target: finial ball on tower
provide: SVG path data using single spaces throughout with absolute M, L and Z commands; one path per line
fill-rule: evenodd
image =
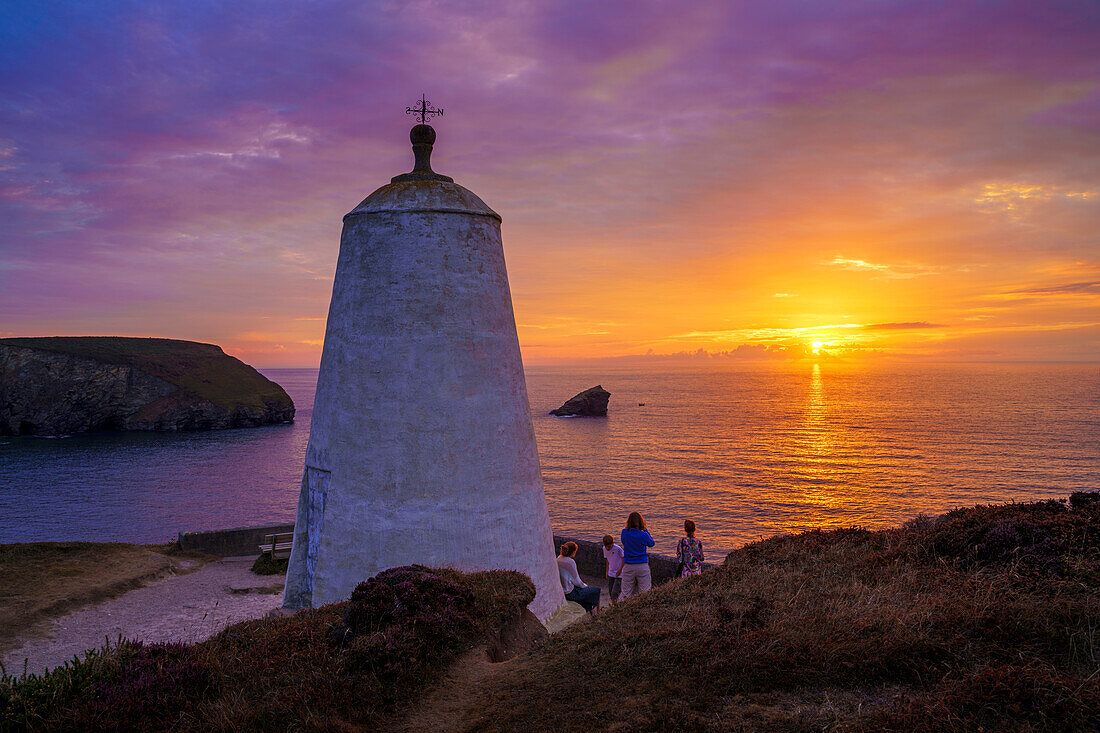
M 436 132 L 429 124 L 417 124 L 410 130 L 410 139 L 413 145 L 421 144 L 434 145 L 436 138 Z
M 443 109 L 434 109 L 423 94 L 417 107 L 410 107 L 406 109 L 406 114 L 415 114 L 420 122 L 412 127 L 410 134 L 414 157 L 414 170 L 408 173 L 391 178 L 392 183 L 429 180 L 447 182 L 453 182 L 452 178 L 435 173 L 431 168 L 430 158 L 436 138 L 436 131 L 426 122 L 433 115 L 443 115 Z

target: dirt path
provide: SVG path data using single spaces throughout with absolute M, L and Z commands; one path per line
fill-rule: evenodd
M 392 730 L 396 733 L 453 733 L 469 729 L 470 697 L 471 690 L 487 683 L 490 678 L 497 675 L 508 675 L 515 666 L 524 663 L 522 656 L 499 662 L 491 662 L 485 645 L 471 650 L 454 662 L 437 682 L 433 685 L 401 715 L 391 722 Z M 600 606 L 605 609 L 610 603 L 606 586 L 606 578 L 581 575 L 586 584 L 601 586 Z M 566 624 L 583 622 L 586 617 L 577 605 L 574 610 L 581 616 L 572 615 Z
M 466 720 L 470 691 L 483 683 L 486 676 L 506 671 L 514 662 L 490 663 L 485 646 L 479 646 L 466 654 L 451 665 L 441 679 L 435 683 L 404 713 L 391 723 L 394 733 L 449 733 L 463 730 L 467 724 Z
M 53 620 L 22 637 L 13 648 L 3 654 L 2 662 L 8 673 L 21 674 L 26 659 L 26 671 L 39 673 L 64 663 L 88 649 L 102 646 L 108 638 L 113 644 L 120 636 L 149 642 L 200 641 L 235 623 L 262 616 L 281 605 L 283 576 L 258 576 L 249 571 L 254 558 L 222 558 L 192 572 L 167 577 L 108 601 L 91 605 Z

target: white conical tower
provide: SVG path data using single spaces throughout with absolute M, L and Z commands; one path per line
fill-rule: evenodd
M 416 161 L 413 172 L 395 177 L 346 215 L 327 325 L 284 600 L 288 608 L 314 607 L 347 598 L 356 584 L 387 568 L 415 563 L 467 570 L 498 568 L 519 570 L 532 578 L 538 592 L 530 608 L 543 621 L 564 603 L 540 473 L 500 233 L 501 218 L 473 193 L 431 170 L 429 159 L 436 131 L 419 123 L 410 132 Z

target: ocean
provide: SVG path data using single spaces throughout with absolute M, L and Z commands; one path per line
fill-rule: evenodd
M 1073 491 L 1100 489 L 1100 368 L 1095 365 L 864 365 L 802 363 L 772 366 L 744 365 L 532 367 L 526 375 L 551 522 L 555 533 L 596 540 L 621 528 L 629 511 L 642 512 L 661 552 L 673 552 L 685 519 L 693 519 L 711 559 L 758 538 L 815 527 L 883 527 L 973 504 L 1065 497 Z M 0 542 L 55 540 L 165 542 L 182 530 L 215 529 L 293 520 L 310 423 L 317 369 L 267 369 L 263 373 L 284 386 L 297 405 L 296 423 L 255 429 L 173 434 L 98 434 L 56 439 L 0 437 Z M 608 418 L 556 418 L 546 414 L 577 392 L 598 384 L 612 393 Z

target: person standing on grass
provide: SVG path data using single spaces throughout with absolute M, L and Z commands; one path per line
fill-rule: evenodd
M 647 548 L 654 546 L 655 542 L 647 530 L 642 516 L 637 512 L 632 512 L 628 518 L 626 526 L 621 533 L 621 539 L 624 552 L 624 563 L 622 569 L 622 585 L 619 598 L 621 600 L 651 588 L 651 574 L 648 561 Z
M 679 577 L 693 576 L 701 574 L 704 557 L 702 543 L 695 536 L 696 526 L 692 520 L 685 520 L 684 525 L 685 537 L 680 540 L 677 549 L 677 556 L 678 566 L 680 570 Z
M 618 599 L 621 589 L 622 568 L 624 557 L 624 549 L 619 545 L 614 543 L 611 535 L 604 535 L 603 540 L 603 554 L 605 558 L 609 598 L 613 603 Z
M 600 588 L 596 586 L 587 586 L 580 578 L 574 558 L 578 548 L 576 543 L 570 541 L 562 544 L 557 559 L 560 579 L 566 600 L 575 602 L 581 605 L 587 612 L 592 613 L 598 607 L 601 593 Z

